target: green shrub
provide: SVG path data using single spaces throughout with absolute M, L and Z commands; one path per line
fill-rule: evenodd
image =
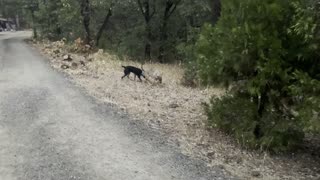
M 213 127 L 217 127 L 221 129 L 225 132 L 233 135 L 236 137 L 240 144 L 244 145 L 248 145 L 252 147 L 256 147 L 257 143 L 255 140 L 254 134 L 253 132 L 256 124 L 255 120 L 257 116 L 255 104 L 251 102 L 246 98 L 239 96 L 225 96 L 221 98 L 213 97 L 210 101 L 210 103 L 205 105 L 205 110 L 208 117 L 209 125 Z
M 238 95 L 234 96 L 229 95 L 219 98 L 214 96 L 211 100 L 210 103 L 205 105 L 205 110 L 208 117 L 209 125 L 213 127 L 218 128 L 229 134 L 234 136 L 241 145 L 255 149 L 270 150 L 274 152 L 282 152 L 297 147 L 303 139 L 304 135 L 299 125 L 299 122 L 291 119 L 287 119 L 280 114 L 275 112 L 270 107 L 270 111 L 262 118 L 260 123 L 263 136 L 260 138 L 256 138 L 255 133 L 255 128 L 257 124 L 258 113 L 257 112 L 257 107 L 253 101 L 245 95 Z
M 192 29 L 189 36 L 190 36 L 187 42 L 183 42 L 179 44 L 176 48 L 179 54 L 180 58 L 184 60 L 183 65 L 184 63 L 185 70 L 184 75 L 181 81 L 181 84 L 188 87 L 195 87 L 199 85 L 199 81 L 198 70 L 199 70 L 198 65 L 196 61 L 196 48 L 195 43 L 197 40 L 199 32 L 198 33 L 197 29 Z
M 283 0 L 270 0 L 266 1 L 248 0 L 222 0 L 222 15 L 216 26 L 209 25 L 205 26 L 196 45 L 197 49 L 197 61 L 199 69 L 198 73 L 202 83 L 210 85 L 224 85 L 228 88 L 230 84 L 236 84 L 240 81 L 244 82 L 243 89 L 232 92 L 230 96 L 212 100 L 210 105 L 206 109 L 211 123 L 235 136 L 242 144 L 246 144 L 252 147 L 260 147 L 264 149 L 271 149 L 278 152 L 294 148 L 302 141 L 304 133 L 308 132 L 319 133 L 320 121 L 319 115 L 320 109 L 320 53 L 320 43 L 319 1 Z M 239 96 L 239 91 L 246 94 Z

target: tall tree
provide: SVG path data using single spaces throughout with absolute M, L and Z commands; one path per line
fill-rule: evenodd
M 36 14 L 37 21 L 40 25 L 41 29 L 41 33 L 42 35 L 46 34 L 47 37 L 52 40 L 60 39 L 62 37 L 63 33 L 62 27 L 60 23 L 61 15 L 61 9 L 63 9 L 63 5 L 61 0 L 53 0 L 49 1 L 39 1 L 39 8 Z
M 39 5 L 37 1 L 33 0 L 29 0 L 25 2 L 24 8 L 26 8 L 29 12 L 30 10 L 31 16 L 32 26 L 33 30 L 33 34 L 34 38 L 38 38 L 38 33 L 36 25 L 36 19 L 35 12 L 39 9 Z
M 168 22 L 171 16 L 175 11 L 177 7 L 181 1 L 182 0 L 166 0 L 164 13 L 162 21 L 162 24 L 160 28 L 160 41 L 159 54 L 158 58 L 160 63 L 162 63 L 164 62 L 165 50 L 165 45 L 168 37 L 167 36 L 167 28 Z
M 91 44 L 92 36 L 91 38 L 90 23 L 90 18 L 91 14 L 90 1 L 88 0 L 81 0 L 81 5 L 80 3 L 81 9 L 81 14 L 83 18 L 83 24 L 85 31 L 86 36 L 85 39 L 85 43 L 87 44 Z
M 109 22 L 110 17 L 112 16 L 114 3 L 112 0 L 109 6 L 107 15 L 106 15 L 102 24 L 98 31 L 97 35 L 96 36 L 96 46 L 99 46 L 99 43 L 103 33 L 105 31 L 107 26 Z
M 156 5 L 155 0 L 152 1 L 152 4 L 151 1 L 152 0 L 143 0 L 143 3 L 141 0 L 137 0 L 137 2 L 139 6 L 139 8 L 144 18 L 145 22 L 146 39 L 145 52 L 145 58 L 150 61 L 151 59 L 151 44 L 152 38 L 151 25 L 150 23 L 156 11 Z
M 221 0 L 209 0 L 210 5 L 212 10 L 212 24 L 216 24 L 216 23 L 221 15 Z

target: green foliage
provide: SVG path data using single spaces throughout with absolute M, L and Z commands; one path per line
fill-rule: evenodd
M 148 29 L 146 26 L 145 18 L 142 14 L 137 0 L 125 0 L 121 1 L 107 0 L 89 0 L 89 17 L 91 39 L 96 40 L 98 32 L 103 32 L 97 48 L 105 48 L 114 52 L 114 53 L 132 57 L 138 59 L 142 59 L 145 55 L 145 43 L 150 41 L 152 58 L 158 57 L 160 53 L 160 49 L 164 51 L 164 62 L 173 62 L 177 60 L 178 53 L 177 46 L 182 43 L 186 43 L 188 38 L 196 37 L 199 33 L 191 34 L 189 29 L 201 27 L 205 22 L 211 21 L 213 14 L 210 8 L 212 2 L 208 0 L 201 0 L 196 2 L 191 0 L 177 1 L 163 1 L 141 0 L 142 4 L 149 3 L 150 11 L 155 10 L 155 14 L 149 19 Z M 85 40 L 86 33 L 81 12 L 81 6 L 82 0 L 45 0 L 23 0 L 25 7 L 37 6 L 32 11 L 29 7 L 25 9 L 36 16 L 29 21 L 35 20 L 35 28 L 41 37 L 53 40 L 64 38 L 70 41 L 72 41 L 80 37 Z M 102 26 L 110 8 L 112 9 L 112 14 L 106 26 Z M 168 14 L 164 18 L 167 5 L 173 3 Z M 150 28 L 150 34 L 146 31 Z
M 320 81 L 315 79 L 312 79 L 307 73 L 303 73 L 296 71 L 294 75 L 298 81 L 297 81 L 289 87 L 293 96 L 296 97 L 296 103 L 293 108 L 296 110 L 296 115 L 297 119 L 304 123 L 303 127 L 306 132 L 320 133 L 320 119 L 319 115 L 320 109 Z
M 302 141 L 304 135 L 300 127 L 299 121 L 292 119 L 287 119 L 280 114 L 268 108 L 268 114 L 261 119 L 260 126 L 264 137 L 257 139 L 255 136 L 255 128 L 258 122 L 255 120 L 258 116 L 256 104 L 246 95 L 237 94 L 233 96 L 228 95 L 221 98 L 215 97 L 211 99 L 210 103 L 205 105 L 205 110 L 208 116 L 209 124 L 215 128 L 219 128 L 225 132 L 234 136 L 241 145 L 256 149 L 267 149 L 276 152 L 281 152 L 298 146 Z
M 60 0 L 55 0 L 51 1 L 39 1 L 38 8 L 39 6 L 38 12 L 37 10 L 35 14 L 36 16 L 38 25 L 41 30 L 41 33 L 44 38 L 48 38 L 52 40 L 56 40 L 62 38 L 62 27 L 60 22 L 60 18 L 61 12 L 63 5 Z
M 181 83 L 185 86 L 190 87 L 194 87 L 199 86 L 198 67 L 198 65 L 196 61 L 196 50 L 195 43 L 198 37 L 199 32 L 199 28 L 193 28 L 189 27 L 190 30 L 187 32 L 186 37 L 187 39 L 183 42 L 180 43 L 177 47 L 179 58 L 183 60 L 185 68 L 185 70 L 183 78 Z
M 229 118 L 235 118 L 238 123 L 230 127 L 220 123 L 216 125 L 238 137 L 243 135 L 251 143 L 252 137 L 247 135 L 248 130 L 242 127 L 253 128 L 255 143 L 262 147 L 269 147 L 277 152 L 295 147 L 300 141 L 305 131 L 319 132 L 319 110 L 320 100 L 319 93 L 320 89 L 319 82 L 320 78 L 319 43 L 319 22 L 317 22 L 318 10 L 315 5 L 319 2 L 299 0 L 292 1 L 286 0 L 271 0 L 267 1 L 245 0 L 241 1 L 233 0 L 223 0 L 222 5 L 222 15 L 216 26 L 205 25 L 197 43 L 197 52 L 198 72 L 203 84 L 222 84 L 227 87 L 240 80 L 245 82 L 244 91 L 248 95 L 246 100 L 253 99 L 252 103 L 254 107 L 249 106 L 242 107 L 243 100 L 236 97 L 225 97 L 221 100 L 212 101 L 212 108 L 207 109 L 210 121 L 225 121 Z M 252 120 L 238 120 L 245 118 L 241 115 L 228 117 L 223 115 L 211 115 L 217 112 L 232 108 L 236 109 L 237 104 Z M 226 103 L 230 105 L 217 110 L 218 103 Z M 253 118 L 251 110 L 256 113 Z M 249 112 L 245 111 L 249 107 Z
M 226 96 L 222 98 L 213 97 L 210 101 L 210 104 L 205 105 L 206 114 L 207 112 L 209 122 L 211 126 L 220 128 L 227 133 L 232 134 L 237 138 L 240 144 L 244 145 L 248 145 L 252 147 L 258 146 L 253 133 L 255 126 L 255 118 L 257 114 L 255 110 L 256 108 L 255 104 L 246 98 L 238 96 L 234 97 L 235 96 Z

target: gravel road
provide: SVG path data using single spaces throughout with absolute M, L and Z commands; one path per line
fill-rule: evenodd
M 23 41 L 31 33 L 21 32 L 14 33 L 0 33 L 0 180 L 130 180 L 154 180 L 181 179 L 185 180 L 218 179 L 230 179 L 223 174 L 221 169 L 208 168 L 201 160 L 194 160 L 184 156 L 174 147 L 167 144 L 164 136 L 136 123 L 125 115 L 120 114 L 110 105 L 98 103 L 94 99 L 83 93 L 81 89 L 72 84 L 63 74 L 56 72 L 50 67 L 45 59 Z

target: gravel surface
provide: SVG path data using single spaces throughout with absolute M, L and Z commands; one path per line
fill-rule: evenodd
M 78 179 L 89 180 L 135 179 L 140 180 L 144 179 L 148 180 L 155 179 L 163 180 L 168 179 L 200 179 L 231 179 L 219 168 L 208 168 L 202 161 L 191 159 L 183 155 L 174 147 L 167 144 L 165 135 L 147 128 L 142 124 L 129 118 L 125 114 L 118 111 L 116 107 L 106 104 L 100 103 L 83 93 L 81 89 L 75 86 L 60 73 L 53 71 L 38 53 L 29 48 L 21 39 L 27 37 L 28 33 L 21 32 L 17 33 L 0 33 L 0 180 L 69 180 Z

